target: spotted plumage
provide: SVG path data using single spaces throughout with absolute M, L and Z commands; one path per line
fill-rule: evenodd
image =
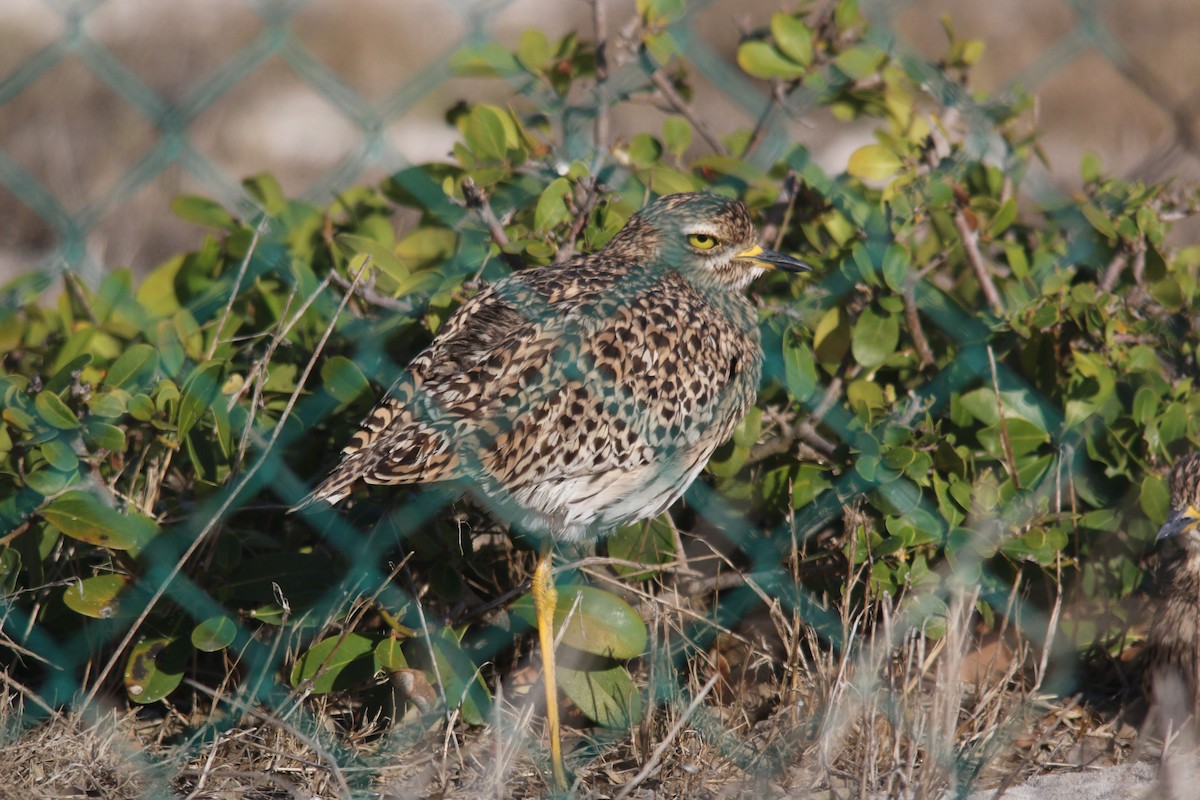
M 1200 577 L 1200 455 L 1191 455 L 1179 460 L 1170 476 L 1171 510 L 1157 538 L 1163 546 L 1160 565 L 1155 582 L 1158 596 L 1145 652 L 1147 680 L 1152 699 L 1162 713 L 1178 719 L 1191 715 L 1200 718 Z
M 600 536 L 623 524 L 660 514 L 688 487 L 718 445 L 727 439 L 754 399 L 761 372 L 762 353 L 754 308 L 741 292 L 764 268 L 803 269 L 802 263 L 759 247 L 749 214 L 740 202 L 702 193 L 665 196 L 633 216 L 601 252 L 560 265 L 520 271 L 485 288 L 451 316 L 429 347 L 415 358 L 343 450 L 341 463 L 306 501 L 339 502 L 359 484 L 461 483 L 508 523 L 535 535 L 570 541 Z

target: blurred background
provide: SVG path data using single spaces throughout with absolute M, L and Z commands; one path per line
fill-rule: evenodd
M 33 270 L 74 269 L 90 280 L 116 266 L 144 272 L 172 253 L 197 245 L 203 232 L 171 215 L 170 200 L 181 193 L 203 194 L 235 206 L 241 199 L 240 179 L 271 171 L 289 194 L 324 204 L 340 189 L 374 180 L 409 163 L 445 159 L 457 133 L 444 116 L 458 101 L 509 97 L 503 81 L 453 77 L 449 60 L 464 46 L 494 39 L 511 47 L 525 28 L 538 27 L 553 38 L 573 30 L 592 38 L 593 5 L 580 0 L 4 0 L 0 4 L 0 280 Z M 1035 119 L 1052 171 L 1040 177 L 1043 190 L 1069 192 L 1078 185 L 1080 157 L 1094 151 L 1106 173 L 1147 180 L 1200 178 L 1200 84 L 1200 4 L 1193 0 L 925 0 L 864 3 L 863 8 L 899 47 L 935 58 L 945 50 L 944 14 L 960 36 L 983 39 L 987 47 L 973 75 L 974 87 L 991 92 L 1018 85 L 1037 96 Z M 767 24 L 773 12 L 798 5 L 777 0 L 702 0 L 690 3 L 691 25 L 703 47 L 730 63 L 742 33 Z M 788 136 L 809 146 L 825 168 L 837 172 L 871 132 L 800 110 L 787 120 Z M 719 136 L 745 125 L 757 93 L 767 97 L 766 81 L 732 94 L 699 78 L 692 103 Z M 634 0 L 608 0 L 607 34 L 614 37 L 635 12 Z M 658 128 L 657 120 L 614 118 L 614 133 Z

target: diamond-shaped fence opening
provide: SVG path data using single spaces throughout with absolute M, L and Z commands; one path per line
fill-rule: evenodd
M 1121 98 L 1162 116 L 1170 151 L 1195 157 L 1195 102 L 1162 87 L 1111 27 L 1107 4 L 1063 3 L 1070 28 L 1010 79 L 1009 90 L 984 101 L 897 32 L 888 8 L 869 6 L 873 24 L 863 41 L 796 84 L 810 31 L 722 3 L 639 3 L 639 18 L 597 0 L 578 25 L 604 24 L 609 51 L 557 54 L 558 37 L 505 38 L 492 31 L 530 15 L 531 3 L 420 3 L 424 37 L 407 10 L 379 3 L 381 32 L 408 19 L 406 35 L 357 37 L 351 11 L 305 2 L 224 3 L 209 13 L 230 15 L 217 56 L 172 30 L 192 76 L 131 32 L 137 14 L 119 0 L 55 1 L 64 31 L 0 76 L 0 199 L 21 206 L 0 225 L 21 251 L 43 247 L 42 274 L 18 280 L 3 293 L 9 319 L 64 272 L 62 346 L 19 385 L 5 376 L 5 451 L 24 453 L 0 513 L 14 524 L 1 552 L 6 687 L 32 718 L 99 709 L 120 685 L 135 704 L 165 698 L 181 771 L 169 776 L 128 740 L 113 746 L 135 776 L 125 796 L 159 797 L 238 777 L 293 789 L 289 769 L 320 790 L 348 798 L 404 783 L 430 788 L 458 773 L 465 791 L 503 782 L 521 753 L 545 761 L 533 728 L 523 602 L 535 542 L 499 536 L 513 518 L 510 494 L 487 492 L 488 513 L 453 502 L 456 491 L 408 487 L 335 510 L 315 507 L 287 516 L 352 432 L 375 386 L 390 386 L 466 295 L 507 275 L 515 262 L 555 258 L 543 239 L 574 213 L 596 224 L 558 238 L 559 252 L 605 241 L 643 200 L 705 181 L 762 209 L 769 243 L 827 243 L 805 202 L 851 226 L 830 268 L 797 292 L 764 291 L 764 414 L 756 411 L 686 496 L 686 507 L 616 539 L 606 556 L 567 550 L 560 569 L 601 589 L 577 609 L 586 638 L 618 637 L 594 609 L 638 606 L 652 640 L 635 688 L 617 658 L 600 671 L 577 661 L 563 669 L 569 695 L 591 721 L 634 723 L 633 736 L 588 735 L 570 755 L 575 770 L 617 769 L 611 790 L 624 797 L 662 767 L 668 746 L 686 753 L 658 776 L 683 793 L 700 791 L 715 758 L 752 778 L 853 786 L 847 765 L 862 764 L 861 785 L 888 795 L 966 789 L 1000 748 L 1037 725 L 1039 690 L 1068 695 L 1079 680 L 1072 648 L 1089 637 L 1062 626 L 1064 600 L 1093 602 L 1060 580 L 1126 582 L 1167 501 L 1159 476 L 1125 468 L 1159 462 L 1198 435 L 1185 397 L 1141 394 L 1132 415 L 1147 432 L 1115 426 L 1109 443 L 1091 434 L 1117 417 L 1114 369 L 1096 351 L 1026 335 L 1060 321 L 1006 314 L 1042 295 L 1075 296 L 1074 275 L 1098 298 L 1133 273 L 1135 298 L 1187 318 L 1195 278 L 1169 276 L 1148 219 L 1135 238 L 1113 223 L 1119 200 L 1076 207 L 1044 172 L 1027 177 L 1002 124 L 1023 87 L 1049 86 L 1092 61 L 1121 76 Z M 843 173 L 845 158 L 795 146 L 810 115 L 859 116 L 885 59 L 948 121 L 916 150 L 948 197 L 973 185 L 1026 179 L 1022 192 L 1062 206 L 1062 238 L 1030 264 L 995 219 L 1018 209 L 966 204 L 934 220 L 959 246 L 913 264 L 887 220 Z M 109 274 L 112 255 L 134 259 L 140 248 L 96 246 L 101 239 L 149 235 L 121 218 L 151 216 L 186 185 L 177 213 L 220 233 L 139 285 Z M 1003 680 L 1023 688 L 1008 710 L 960 685 L 974 619 L 1004 618 L 993 643 Z M 75 137 L 75 118 L 36 143 L 5 112 L 54 117 L 40 91 L 73 74 L 67 97 L 95 107 L 96 130 Z M 117 469 L 154 476 L 162 485 L 95 505 L 97 441 Z M 420 65 L 391 79 L 377 68 L 343 76 L 386 44 L 427 54 Z M 1173 342 L 1169 369 L 1145 345 L 1131 370 L 1173 387 L 1190 356 Z M 972 421 L 978 441 L 905 442 L 936 419 Z M 1079 363 L 1080 382 L 1062 389 L 1035 366 L 1046 353 Z M 417 385 L 407 405 L 422 424 L 444 426 L 446 409 Z M 482 188 L 421 162 L 454 146 Z M 1054 537 L 1114 535 L 1088 566 Z M 608 64 L 607 75 L 558 91 L 573 59 Z M 193 485 L 165 516 L 161 502 L 180 463 L 194 469 Z M 534 328 L 556 316 L 549 300 L 522 298 L 519 311 Z M 1025 583 L 997 567 L 996 553 L 1046 568 Z M 742 64 L 726 48 L 768 40 L 780 46 Z M 876 382 L 876 373 L 922 362 L 906 385 Z M 781 689 L 773 711 L 744 698 L 759 684 Z M 923 273 L 954 257 L 968 265 L 955 281 Z M 1120 508 L 1137 520 L 1120 537 L 1103 515 Z M 453 108 L 448 86 L 495 105 Z M 79 385 L 93 358 L 108 364 L 95 387 Z M 453 735 L 460 720 L 492 730 L 491 738 Z M 409 704 L 426 725 L 389 727 Z M 469 78 L 485 72 L 500 91 L 489 99 Z M 184 27 L 194 7 L 153 11 Z M 754 485 L 737 479 L 749 462 L 765 464 Z M 547 189 L 558 179 L 571 191 L 571 207 Z M 354 188 L 384 174 L 383 195 Z M 431 758 L 423 777 L 397 764 Z M 777 462 L 801 446 L 808 466 Z M 134 437 L 143 461 L 119 462 Z M 189 709 L 169 705 L 176 689 L 194 699 Z M 746 73 L 770 68 L 785 77 L 766 82 Z M 458 130 L 416 110 L 448 112 Z M 931 570 L 921 546 L 945 550 Z M 736 31 L 708 36 L 737 12 Z M 600 184 L 626 193 L 606 206 Z M 937 368 L 929 346 L 955 355 Z M 66 402 L 90 409 L 83 427 Z M 22 569 L 37 585 L 16 592 Z M 323 360 L 280 358 L 301 349 Z M 451 442 L 464 463 L 479 455 Z M 1103 325 L 1082 313 L 1077 330 Z M 900 354 L 901 324 L 914 341 Z M 762 511 L 769 496 L 788 513 Z M 692 606 L 688 593 L 721 600 Z M 1109 329 L 1108 343 L 1137 335 Z M 694 78 L 678 81 L 680 57 Z

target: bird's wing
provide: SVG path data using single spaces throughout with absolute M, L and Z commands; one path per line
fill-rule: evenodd
M 555 374 L 577 356 L 581 332 L 580 314 L 571 314 L 588 298 L 603 292 L 605 280 L 583 292 L 556 284 L 547 270 L 527 270 L 491 285 L 467 301 L 451 316 L 430 345 L 416 357 L 376 407 L 368 415 L 342 452 L 340 464 L 296 508 L 321 500 L 336 504 L 359 483 L 391 485 L 440 482 L 475 477 L 493 460 L 494 452 L 520 440 L 528 426 L 522 415 L 552 389 Z
M 427 349 L 417 356 L 344 449 L 341 463 L 307 500 L 340 501 L 358 483 L 395 485 L 460 480 L 480 481 L 510 492 L 531 484 L 638 470 L 688 451 L 688 458 L 707 457 L 690 449 L 720 405 L 733 374 L 727 373 L 728 356 L 692 331 L 683 339 L 674 321 L 697 312 L 680 305 L 681 289 L 664 293 L 660 277 L 640 280 L 599 260 L 565 278 L 562 270 L 550 268 L 522 271 L 489 287 L 463 305 L 448 321 Z M 659 381 L 667 357 L 697 368 L 706 379 L 685 381 L 682 374 Z

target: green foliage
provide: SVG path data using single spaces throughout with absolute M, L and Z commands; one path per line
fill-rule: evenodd
M 823 17 L 779 13 L 739 45 L 736 61 L 751 78 L 772 81 L 777 98 L 807 97 L 839 118 L 874 124 L 876 138 L 831 175 L 801 143 L 771 152 L 753 130 L 734 130 L 713 147 L 687 105 L 689 69 L 670 26 L 686 12 L 682 2 L 641 1 L 637 67 L 612 104 L 657 91 L 672 108 L 660 128 L 595 148 L 577 122 L 598 78 L 595 48 L 572 33 L 556 41 L 530 30 L 509 50 L 494 43 L 462 49 L 451 61 L 461 76 L 502 78 L 515 88 L 510 104 L 455 107 L 447 117 L 460 134 L 450 162 L 410 166 L 373 188 L 350 188 L 326 209 L 287 198 L 270 175 L 245 181 L 254 208 L 235 213 L 201 197 L 178 198 L 174 212 L 210 231 L 196 250 L 166 261 L 136 287 L 128 271 L 112 271 L 95 290 L 71 280 L 55 304 L 19 303 L 0 312 L 0 575 L 35 653 L 49 640 L 74 643 L 69 658 L 46 656 L 82 677 L 118 658 L 129 698 L 143 704 L 169 696 L 189 673 L 240 681 L 239 658 L 311 694 L 363 689 L 379 671 L 419 668 L 469 723 L 488 718 L 490 672 L 505 661 L 513 620 L 532 621 L 527 597 L 487 623 L 461 613 L 467 599 L 511 590 L 513 550 L 475 549 L 434 494 L 400 498 L 397 513 L 363 499 L 350 510 L 286 515 L 386 387 L 475 286 L 471 282 L 603 246 L 650 194 L 701 189 L 738 196 L 781 233 L 777 246 L 819 266 L 811 281 L 771 277 L 758 283 L 768 370 L 757 407 L 710 462 L 696 508 L 725 526 L 754 564 L 778 570 L 796 533 L 834 532 L 802 588 L 821 603 L 861 603 L 884 592 L 913 594 L 912 623 L 936 637 L 943 623 L 945 590 L 956 581 L 981 582 L 984 619 L 1020 585 L 1039 603 L 1061 585 L 1083 609 L 1109 605 L 1132 592 L 1167 506 L 1164 467 L 1200 440 L 1196 304 L 1200 251 L 1169 246 L 1169 222 L 1193 203 L 1166 187 L 1106 178 L 1093 158 L 1084 159 L 1082 192 L 1034 207 L 1020 189 L 1041 155 L 1023 120 L 1027 97 L 971 99 L 993 133 L 985 156 L 959 105 L 982 45 L 953 35 L 938 67 L 909 63 L 874 39 L 852 1 L 839 2 Z M 580 599 L 565 634 L 566 646 L 598 658 L 564 666 L 563 689 L 596 722 L 623 727 L 639 717 L 641 700 L 627 663 L 644 654 L 647 627 L 627 603 L 594 586 L 563 587 L 556 622 Z M 672 527 L 661 519 L 622 530 L 608 546 L 629 581 L 653 581 L 676 556 Z M 796 459 L 792 442 L 803 423 L 824 448 L 825 466 Z M 1081 648 L 1110 634 L 1114 629 L 1078 628 Z M 863 501 L 852 526 L 838 521 L 853 497 Z M 862 566 L 863 582 L 844 586 L 846 566 Z M 355 281 L 360 291 L 339 314 L 341 292 Z M 5 651 L 3 668 L 20 671 L 24 660 Z M 125 651 L 116 645 L 145 610 Z M 402 582 L 380 570 L 403 563 Z

